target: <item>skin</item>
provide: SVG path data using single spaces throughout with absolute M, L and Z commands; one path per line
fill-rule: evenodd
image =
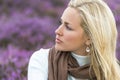
M 58 50 L 67 51 L 71 51 L 79 55 L 86 56 L 84 55 L 88 55 L 87 54 L 85 50 L 87 46 L 88 44 L 89 46 L 90 41 L 89 39 L 80 25 L 81 21 L 81 18 L 78 11 L 76 9 L 69 7 L 67 7 L 63 13 L 62 17 L 61 18 L 61 25 L 57 28 L 55 32 L 56 34 L 56 41 L 55 48 Z

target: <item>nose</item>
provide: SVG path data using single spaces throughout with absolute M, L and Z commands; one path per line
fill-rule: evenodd
M 63 31 L 62 33 L 63 29 L 61 24 L 55 31 L 55 34 L 60 36 L 63 35 Z

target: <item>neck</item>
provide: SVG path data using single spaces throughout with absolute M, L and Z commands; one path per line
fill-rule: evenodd
M 80 48 L 77 50 L 73 51 L 75 54 L 83 56 L 88 56 L 88 53 L 86 51 L 86 47 L 82 47 L 84 48 Z

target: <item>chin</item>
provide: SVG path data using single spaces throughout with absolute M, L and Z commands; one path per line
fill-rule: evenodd
M 55 49 L 61 51 L 65 51 L 65 48 L 61 46 L 57 45 L 55 45 Z
M 58 45 L 55 45 L 55 49 L 61 51 L 70 51 L 66 49 L 66 47 Z

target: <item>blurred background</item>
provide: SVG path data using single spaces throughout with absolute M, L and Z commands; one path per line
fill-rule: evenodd
M 55 44 L 54 43 L 55 33 L 54 34 L 55 29 L 59 26 L 59 23 L 58 23 L 63 11 L 66 7 L 69 0 L 0 0 L 0 80 L 27 80 L 27 71 L 28 63 L 29 59 L 33 52 L 41 48 L 48 48 Z M 120 0 L 106 0 L 106 1 L 112 10 L 114 14 L 116 20 L 119 37 L 118 35 L 117 49 L 116 51 L 117 53 L 116 55 L 119 60 L 120 60 Z

